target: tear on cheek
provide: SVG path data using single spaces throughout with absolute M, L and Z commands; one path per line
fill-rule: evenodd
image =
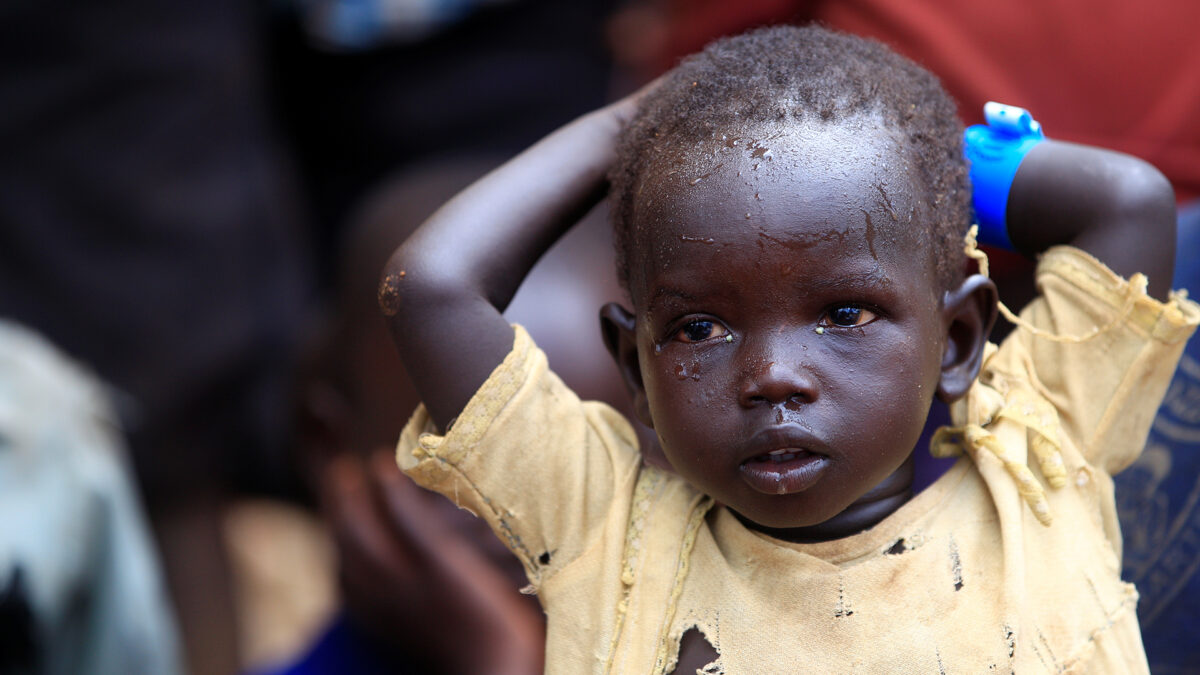
M 678 380 L 684 380 L 699 381 L 700 377 L 700 368 L 698 362 L 693 362 L 689 364 L 678 363 L 674 368 L 674 374 Z

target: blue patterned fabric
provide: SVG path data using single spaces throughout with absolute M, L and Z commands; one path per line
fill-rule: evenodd
M 1116 498 L 1124 539 L 1124 578 L 1136 584 L 1140 593 L 1138 613 L 1151 672 L 1160 675 L 1200 673 L 1200 571 L 1200 340 L 1194 339 L 1188 345 L 1151 430 L 1143 454 L 1130 468 L 1115 477 Z M 1200 293 L 1200 202 L 1180 211 L 1176 270 L 1172 286 Z

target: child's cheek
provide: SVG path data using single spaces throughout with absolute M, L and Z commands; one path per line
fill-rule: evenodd
M 676 379 L 682 382 L 689 380 L 699 382 L 701 378 L 701 372 L 702 368 L 700 359 L 694 358 L 681 359 L 676 362 L 673 367 L 673 373 Z
M 726 386 L 721 382 L 719 359 L 714 359 L 712 354 L 693 347 L 672 345 L 656 356 L 656 382 L 652 385 L 651 398 L 652 411 L 656 419 L 671 420 L 666 424 L 679 430 L 702 427 L 705 416 L 712 414 L 721 399 L 720 392 Z M 667 432 L 668 436 L 677 435 Z

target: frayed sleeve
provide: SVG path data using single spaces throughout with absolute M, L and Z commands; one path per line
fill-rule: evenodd
M 1057 247 L 1045 253 L 1037 269 L 1039 296 L 1021 312 L 1021 324 L 985 364 L 980 380 L 1005 393 L 1007 415 L 1040 432 L 1039 437 L 1054 439 L 1056 427 L 1076 445 L 1087 462 L 1113 475 L 1136 460 L 1185 345 L 1200 320 L 1200 307 L 1178 291 L 1165 303 L 1146 295 L 1144 275 L 1124 280 L 1088 253 L 1069 247 Z M 1030 391 L 1010 384 L 1024 380 L 1030 384 Z
M 546 358 L 521 326 L 516 326 L 513 350 L 475 394 L 445 435 L 438 435 L 423 406 L 418 409 L 402 433 L 396 456 L 401 469 L 419 484 L 444 495 L 486 520 L 494 532 L 523 562 L 532 583 L 539 585 L 543 577 L 578 557 L 603 525 L 618 493 L 631 491 L 640 462 L 634 433 L 626 419 L 606 404 L 581 401 L 548 367 Z

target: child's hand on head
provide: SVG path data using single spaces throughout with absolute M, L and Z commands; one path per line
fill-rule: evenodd
M 563 233 L 582 218 L 607 192 L 606 176 L 616 157 L 616 140 L 637 109 L 640 100 L 658 85 L 656 81 L 621 100 L 574 120 L 468 187 L 431 216 L 393 255 L 384 271 L 377 296 L 409 375 L 437 426 L 446 428 L 513 345 L 513 331 L 502 314 L 532 265 Z

